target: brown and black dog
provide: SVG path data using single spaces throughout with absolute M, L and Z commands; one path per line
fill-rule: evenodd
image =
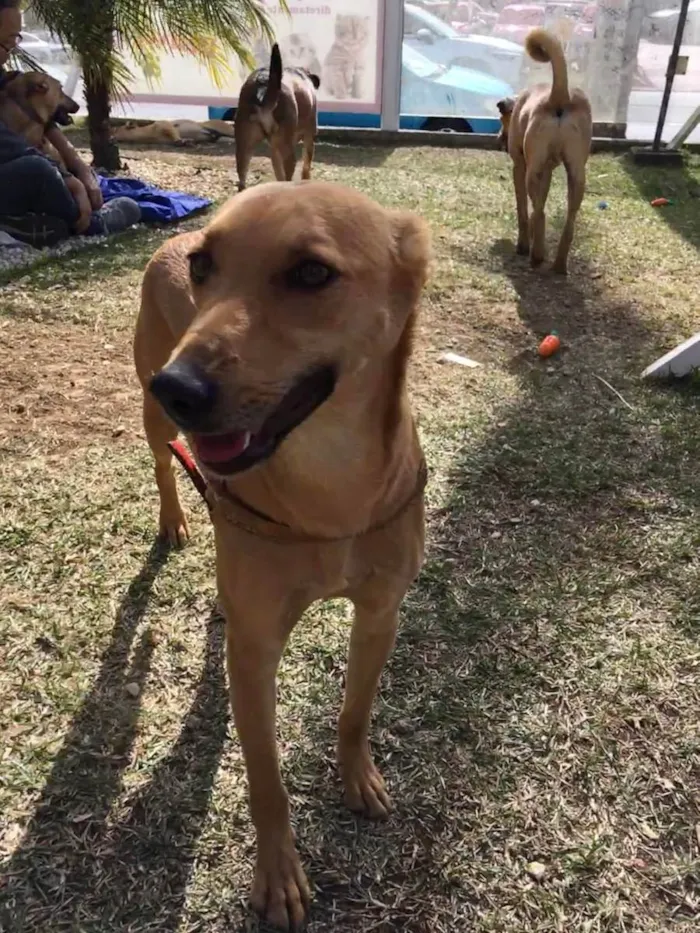
M 245 189 L 250 161 L 256 146 L 265 138 L 269 142 L 275 178 L 279 181 L 292 181 L 297 162 L 296 147 L 300 140 L 303 144 L 302 179 L 309 180 L 317 130 L 317 106 L 316 91 L 320 84 L 320 78 L 300 68 L 283 68 L 279 46 L 275 43 L 272 48 L 269 68 L 260 68 L 251 73 L 241 88 L 234 124 L 235 129 L 236 162 L 239 190 Z
M 533 267 L 541 264 L 545 257 L 545 209 L 553 168 L 563 163 L 567 174 L 568 192 L 568 206 L 566 220 L 552 270 L 566 275 L 569 250 L 572 242 L 576 217 L 584 196 L 587 164 L 592 134 L 591 106 L 585 93 L 579 89 L 569 90 L 566 62 L 559 38 L 539 27 L 526 36 L 526 48 L 530 57 L 539 62 L 551 62 L 553 75 L 552 86 L 542 84 L 526 89 L 515 100 L 508 98 L 498 103 L 502 126 L 499 139 L 512 157 L 518 219 L 518 254 L 529 254 Z M 528 195 L 532 204 L 532 215 L 528 219 Z
M 386 817 L 391 803 L 369 747 L 370 714 L 380 675 L 395 641 L 400 604 L 420 568 L 423 554 L 425 466 L 407 395 L 406 378 L 420 294 L 427 277 L 430 243 L 425 223 L 410 213 L 387 210 L 359 192 L 325 182 L 269 183 L 254 187 L 231 199 L 202 231 L 182 234 L 163 244 L 146 269 L 135 337 L 135 364 L 143 389 L 145 432 L 155 460 L 162 534 L 174 543 L 184 543 L 190 533 L 178 496 L 169 443 L 184 431 L 206 478 L 215 534 L 219 602 L 225 613 L 231 704 L 247 767 L 251 812 L 257 835 L 257 859 L 251 903 L 267 920 L 284 929 L 302 924 L 311 893 L 297 854 L 276 746 L 276 670 L 289 635 L 305 609 L 316 600 L 342 595 L 355 604 L 344 697 L 338 728 L 338 760 L 347 806 L 374 818 Z
M 44 152 L 56 161 L 61 162 L 60 156 L 45 138 L 47 126 L 54 122 L 64 126 L 72 124 L 72 115 L 79 110 L 79 104 L 65 94 L 59 81 L 46 73 L 40 72 L 26 72 L 8 76 L 0 91 L 0 118 L 8 128 L 25 139 L 28 144 Z

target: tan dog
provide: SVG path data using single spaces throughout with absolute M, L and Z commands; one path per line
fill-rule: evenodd
M 204 230 L 172 238 L 158 251 L 146 270 L 135 338 L 135 362 L 144 393 L 144 428 L 155 459 L 160 501 L 160 530 L 172 542 L 183 543 L 190 533 L 178 497 L 169 442 L 184 430 L 207 480 L 216 540 L 219 599 L 227 620 L 227 655 L 232 708 L 247 766 L 251 811 L 259 843 L 251 903 L 271 922 L 285 929 L 302 923 L 311 894 L 296 851 L 276 750 L 275 681 L 279 659 L 294 625 L 312 602 L 334 596 L 348 597 L 355 605 L 344 702 L 339 721 L 338 757 L 346 804 L 370 817 L 385 818 L 391 806 L 384 782 L 372 759 L 368 739 L 371 707 L 382 669 L 394 643 L 400 605 L 423 560 L 425 467 L 407 396 L 406 377 L 420 292 L 428 274 L 429 236 L 423 221 L 411 214 L 386 210 L 359 192 L 328 183 L 273 183 L 253 187 L 229 202 Z
M 545 207 L 553 169 L 563 162 L 567 174 L 568 186 L 568 206 L 566 220 L 552 269 L 566 275 L 568 256 L 573 237 L 575 221 L 585 192 L 586 168 L 592 133 L 592 120 L 590 103 L 584 92 L 578 89 L 569 92 L 566 63 L 560 41 L 544 29 L 533 29 L 526 38 L 526 49 L 533 59 L 540 62 L 551 62 L 553 75 L 551 88 L 543 84 L 527 89 L 514 101 L 509 98 L 498 103 L 502 125 L 500 140 L 505 143 L 512 159 L 519 228 L 517 250 L 521 254 L 529 254 L 533 267 L 541 264 L 545 257 Z M 528 220 L 528 195 L 532 204 L 532 215 Z
M 236 159 L 239 191 L 245 189 L 250 161 L 256 146 L 264 139 L 268 140 L 271 150 L 271 158 L 276 179 L 280 181 L 292 180 L 296 166 L 296 145 L 301 140 L 303 144 L 302 179 L 309 179 L 314 152 L 317 129 L 317 109 L 316 90 L 320 84 L 319 77 L 299 68 L 283 68 L 279 47 L 276 43 L 272 48 L 269 69 L 257 69 L 246 80 L 241 89 L 235 119 Z
M 54 122 L 64 126 L 73 123 L 71 115 L 79 111 L 79 104 L 65 94 L 59 81 L 51 76 L 42 72 L 25 72 L 9 78 L 0 92 L 0 118 L 8 128 L 25 139 L 28 144 L 44 152 L 56 161 L 61 163 L 60 156 L 45 138 L 47 126 Z
M 156 121 L 143 125 L 129 123 L 116 127 L 113 131 L 114 139 L 119 142 L 145 144 L 179 144 L 189 142 L 208 142 L 215 141 L 223 137 L 234 138 L 234 130 L 232 125 L 222 120 L 212 120 L 200 122 L 184 119 L 172 121 Z

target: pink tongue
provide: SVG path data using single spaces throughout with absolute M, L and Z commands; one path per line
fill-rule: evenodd
M 222 435 L 195 435 L 193 439 L 198 453 L 202 460 L 212 463 L 218 463 L 228 461 L 236 458 L 248 447 L 251 435 L 247 432 L 236 432 Z

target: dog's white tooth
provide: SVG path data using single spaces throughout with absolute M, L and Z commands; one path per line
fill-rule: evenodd
M 245 432 L 244 441 L 242 447 L 242 452 L 246 450 L 250 444 L 252 436 L 250 431 Z

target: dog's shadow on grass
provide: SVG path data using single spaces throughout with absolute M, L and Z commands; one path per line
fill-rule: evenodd
M 517 296 L 517 314 L 535 339 L 540 339 L 555 329 L 565 345 L 579 343 L 591 348 L 591 360 L 597 355 L 596 344 L 608 352 L 617 346 L 616 355 L 621 359 L 635 357 L 635 366 L 649 355 L 651 346 L 662 347 L 675 339 L 672 321 L 666 325 L 657 321 L 647 323 L 633 303 L 612 296 L 606 284 L 606 271 L 590 261 L 587 255 L 573 249 L 569 259 L 569 275 L 557 274 L 551 270 L 551 258 L 536 269 L 531 267 L 528 257 L 517 255 L 514 242 L 507 238 L 493 242 L 487 263 L 507 276 Z M 533 358 L 528 352 L 512 360 L 511 368 L 517 370 Z
M 128 816 L 110 823 L 110 809 L 121 792 L 123 775 L 130 763 L 137 732 L 139 697 L 148 673 L 154 645 L 147 629 L 134 646 L 155 580 L 168 558 L 168 549 L 158 542 L 151 549 L 139 574 L 132 580 L 118 610 L 110 644 L 104 654 L 99 675 L 72 724 L 20 845 L 4 869 L 5 881 L 0 902 L 0 927 L 18 933 L 41 930 L 56 932 L 83 929 L 115 930 L 140 929 L 176 931 L 195 854 L 194 849 L 207 813 L 212 786 L 227 733 L 228 710 L 222 650 L 224 629 L 220 617 L 213 611 L 207 624 L 205 660 L 191 706 L 186 716 L 178 740 L 144 786 L 128 801 Z

